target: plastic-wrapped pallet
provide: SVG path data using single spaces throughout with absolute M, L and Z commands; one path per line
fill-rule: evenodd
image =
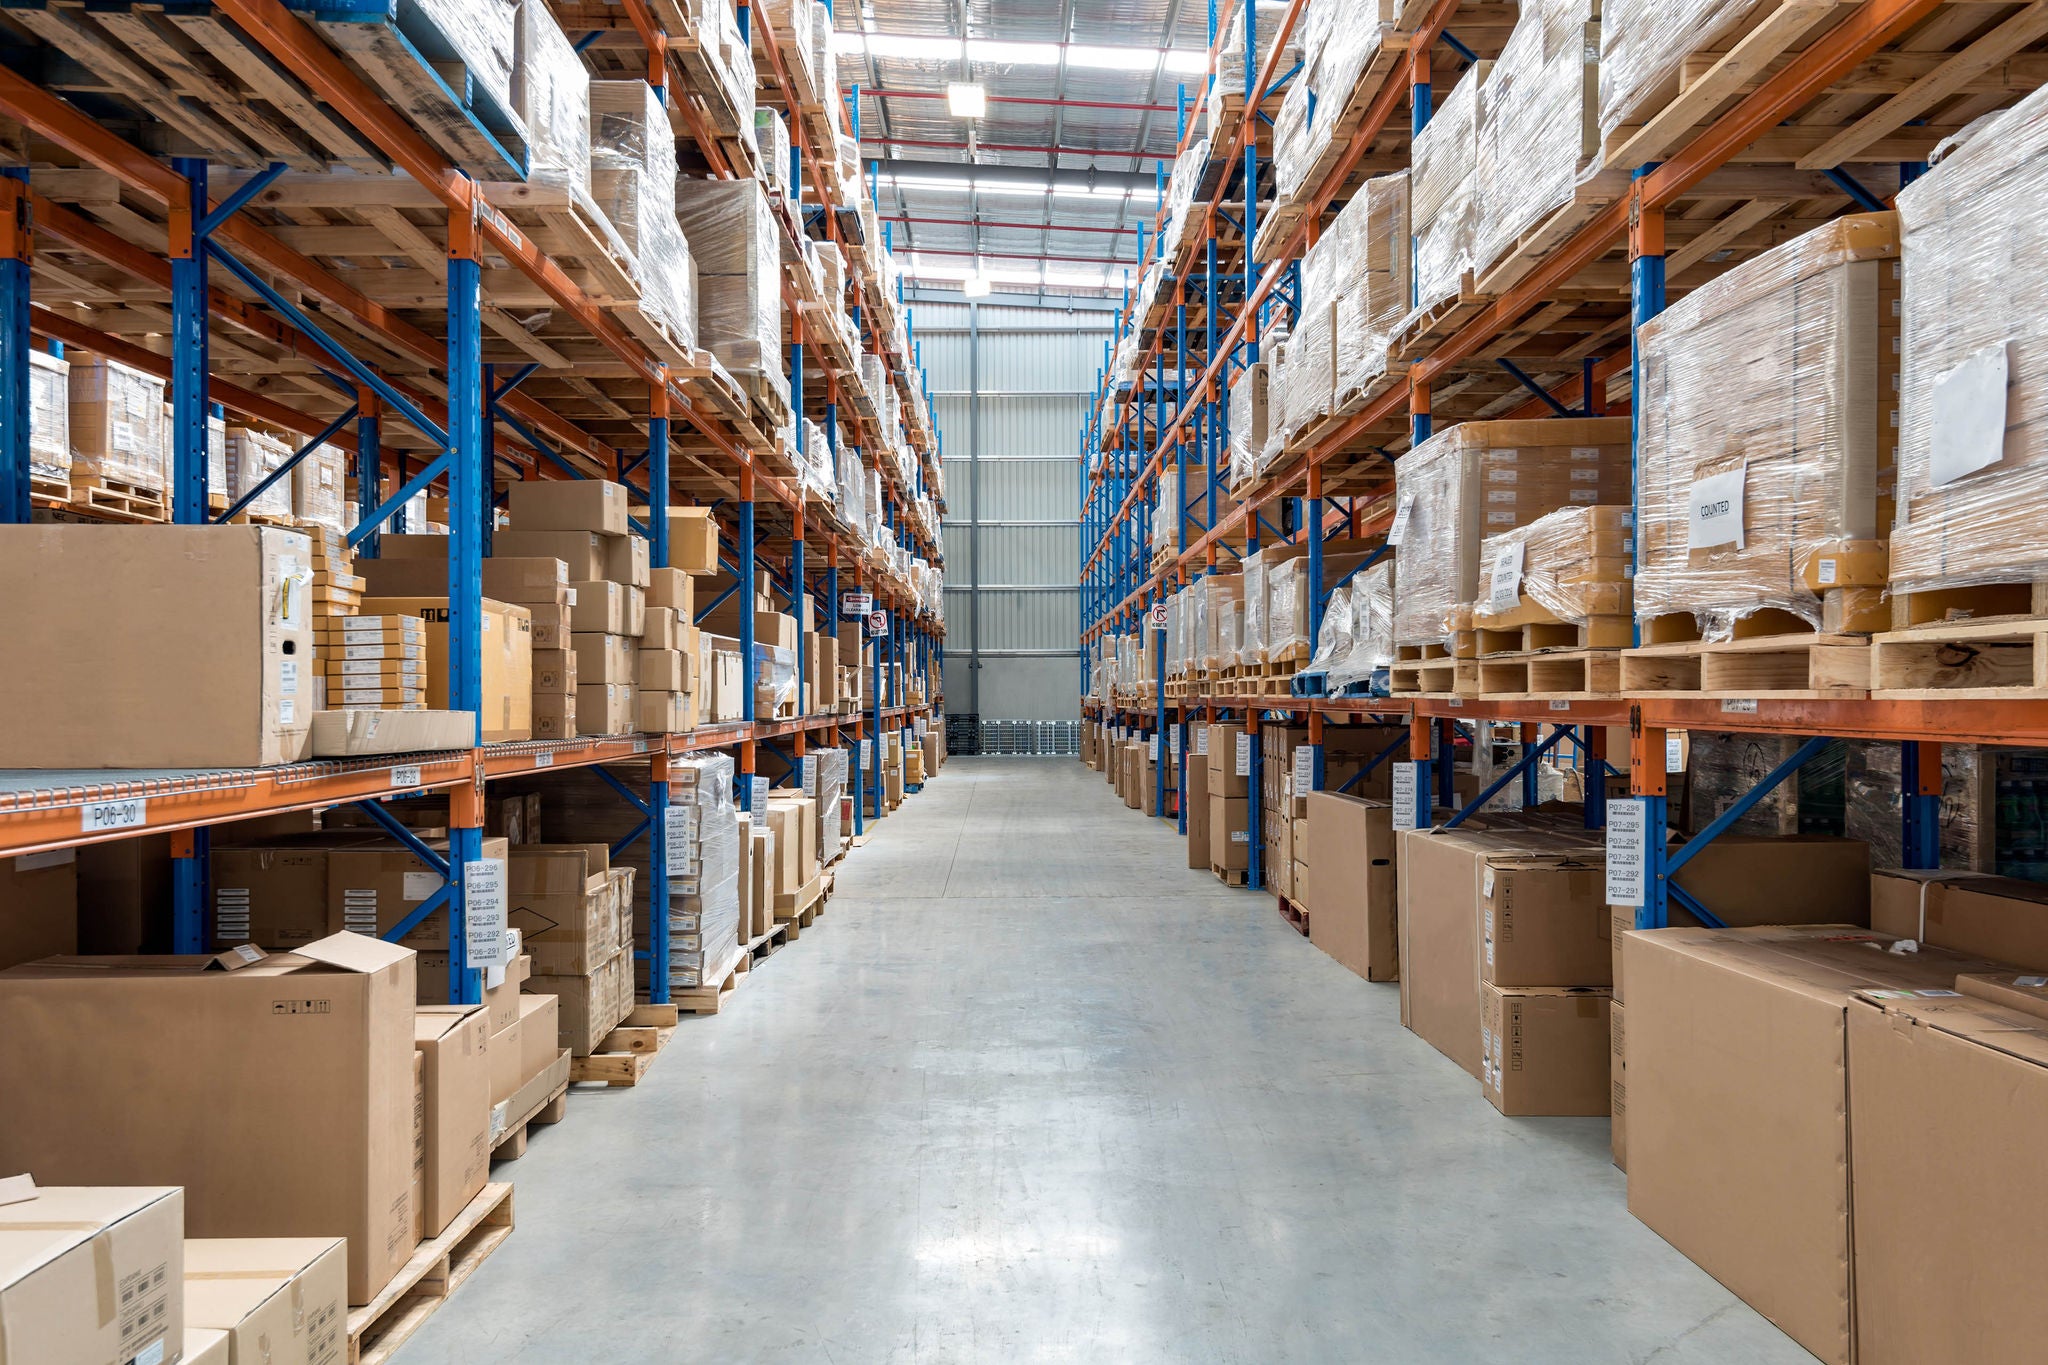
M 1414 239 L 1415 309 L 1425 310 L 1459 295 L 1464 276 L 1475 269 L 1481 211 L 1477 174 L 1479 93 L 1494 64 L 1483 60 L 1467 70 L 1413 143 L 1411 185 L 1411 216 Z
M 677 185 L 675 146 L 667 113 L 645 81 L 594 81 L 590 84 L 592 193 L 602 211 L 635 257 L 642 313 L 688 346 L 696 343 L 695 273 L 691 249 L 676 221 L 672 187 Z
M 1262 360 L 1241 373 L 1229 392 L 1228 455 L 1227 480 L 1233 487 L 1255 479 L 1270 434 L 1272 402 L 1272 360 Z
M 32 478 L 53 480 L 68 485 L 72 463 L 70 429 L 69 364 L 64 360 L 32 347 L 29 352 L 29 457 Z
M 1752 26 L 1752 18 L 1775 6 L 1771 0 L 1602 0 L 1600 17 L 1599 124 L 1604 141 L 1617 146 L 1635 129 L 1641 127 L 1681 90 L 1687 60 L 1697 54 L 1724 53 Z
M 2037 91 L 1973 135 L 1897 198 L 1904 229 L 1903 367 L 1896 520 L 1891 539 L 1892 588 L 1912 592 L 2048 579 L 2048 541 L 2040 533 L 2048 508 L 2048 439 L 2044 439 L 2048 366 L 2048 290 L 2040 269 L 2048 254 L 2048 229 L 2039 210 L 2048 180 L 2048 91 Z
M 1303 554 L 1292 553 L 1264 565 L 1264 657 L 1270 661 L 1296 657 L 1307 650 L 1306 578 L 1307 560 Z
M 1620 633 L 1597 647 L 1621 647 L 1630 643 L 1627 629 L 1632 613 L 1630 586 L 1634 550 L 1633 513 L 1630 506 L 1576 505 L 1552 511 L 1519 528 L 1485 537 L 1481 543 L 1478 582 L 1473 604 L 1476 618 L 1504 617 L 1532 606 L 1569 623 L 1598 617 L 1613 618 Z
M 528 182 L 564 189 L 578 205 L 591 206 L 591 175 L 590 76 L 587 68 L 543 0 L 520 0 L 516 29 L 516 55 L 510 82 L 512 104 L 527 132 Z
M 1240 625 L 1236 663 L 1242 666 L 1258 665 L 1266 660 L 1266 547 L 1242 556 L 1242 584 Z
M 1893 399 L 1883 368 L 1893 363 L 1879 325 L 1898 245 L 1895 214 L 1845 217 L 1763 254 L 1693 291 L 1641 329 L 1640 505 L 1642 557 L 1635 583 L 1636 610 L 1644 618 L 1692 612 L 1705 639 L 1725 637 L 1736 620 L 1770 608 L 1829 629 L 1872 628 L 1852 611 L 1835 621 L 1823 606 L 1875 608 L 1884 582 L 1885 558 L 1876 523 L 1875 478 Z
M 345 515 L 348 505 L 346 497 L 346 454 L 341 448 L 330 444 L 323 444 L 294 466 L 290 479 L 291 491 L 291 511 L 300 523 L 327 527 L 338 531 L 347 529 Z
M 1335 665 L 1350 653 L 1353 615 L 1350 584 L 1341 584 L 1330 591 L 1319 628 L 1315 651 L 1302 673 L 1328 676 Z
M 1342 242 L 1339 260 L 1349 264 L 1349 275 L 1335 293 L 1334 393 L 1340 405 L 1355 395 L 1375 393 L 1388 375 L 1388 347 L 1391 336 L 1409 310 L 1412 286 L 1409 172 L 1369 179 L 1326 230 L 1324 239 L 1337 236 Z
M 1203 598 L 1202 616 L 1201 667 L 1211 672 L 1235 666 L 1243 590 L 1241 574 L 1212 572 L 1197 581 L 1196 586 Z
M 1350 580 L 1350 647 L 1333 663 L 1327 676 L 1332 689 L 1368 681 L 1391 665 L 1394 657 L 1393 617 L 1396 582 L 1395 561 L 1390 557 L 1357 572 Z
M 833 16 L 829 5 L 817 4 L 811 7 L 813 72 L 829 123 L 836 129 L 843 127 L 844 117 L 841 106 L 836 54 L 833 43 Z
M 790 388 L 782 367 L 779 235 L 767 198 L 756 181 L 686 179 L 675 182 L 676 212 L 697 264 L 699 290 L 698 329 L 699 340 L 734 374 L 758 377 L 787 402 Z
M 1244 4 L 1239 0 L 1225 24 L 1224 34 L 1215 69 L 1217 74 L 1210 93 L 1208 113 L 1212 129 L 1221 126 L 1226 94 L 1231 102 L 1241 104 L 1245 94 L 1247 61 Z M 1255 51 L 1250 62 L 1254 81 L 1264 68 L 1272 49 L 1274 36 L 1278 33 L 1290 7 L 1286 0 L 1255 0 Z M 1289 49 L 1298 52 L 1298 35 L 1291 35 Z M 1283 72 L 1293 63 L 1291 54 L 1279 64 Z
M 1797 737 L 1744 734 L 1713 734 L 1695 731 L 1689 733 L 1688 800 L 1690 807 L 1689 828 L 1695 832 L 1705 827 L 1761 783 L 1766 775 L 1792 757 L 1803 741 Z M 1732 833 L 1771 836 L 1799 834 L 1798 783 L 1785 781 L 1778 784 L 1730 827 Z
M 1570 203 L 1581 177 L 1591 171 L 1598 159 L 1599 141 L 1595 124 L 1600 0 L 1524 0 L 1515 27 L 1479 91 L 1477 204 L 1479 215 L 1476 262 L 1482 274 L 1552 212 Z
M 1291 413 L 1288 402 L 1291 382 L 1299 383 L 1292 371 L 1293 337 L 1284 331 L 1271 337 L 1266 344 L 1268 382 L 1267 393 L 1268 400 L 1264 442 L 1252 448 L 1251 470 L 1253 477 L 1260 475 L 1283 453 L 1290 428 Z M 1233 462 L 1233 478 L 1237 470 Z
M 164 446 L 165 442 L 164 381 L 120 362 L 85 352 L 71 353 L 67 378 L 72 482 L 119 484 L 160 492 L 165 488 Z M 287 489 L 284 511 L 289 511 L 289 494 Z
M 767 172 L 769 183 L 779 189 L 785 199 L 793 199 L 795 195 L 791 180 L 790 141 L 787 125 L 778 110 L 757 107 L 754 113 L 755 140 Z
M 1292 199 L 1302 188 L 1307 169 L 1324 154 L 1363 72 L 1391 28 L 1393 0 L 1310 0 L 1299 35 L 1303 69 L 1290 84 L 1275 122 L 1274 145 L 1276 188 L 1281 200 Z
M 1177 514 L 1182 506 L 1180 475 L 1177 470 L 1162 470 L 1158 477 L 1152 516 L 1151 549 L 1155 554 L 1162 552 L 1176 553 L 1179 545 Z
M 288 442 L 268 433 L 248 428 L 236 427 L 228 430 L 227 450 L 228 496 L 231 502 L 244 498 L 291 457 L 295 449 Z M 293 513 L 293 487 L 291 478 L 278 479 L 260 496 L 243 508 L 246 512 L 288 517 Z
M 829 866 L 840 857 L 842 831 L 840 815 L 841 800 L 847 784 L 848 754 L 845 748 L 827 748 L 806 755 L 805 769 L 808 779 L 804 785 L 804 795 L 815 798 L 818 827 L 818 846 L 821 865 Z
M 1943 777 L 1938 819 L 1941 868 L 1996 872 L 1993 752 L 1969 745 L 1944 744 L 1940 750 Z M 1902 806 L 1901 745 L 1887 741 L 1847 741 L 1844 835 L 1870 844 L 1873 868 L 1890 868 L 1904 865 Z
M 1394 606 L 1394 640 L 1400 644 L 1450 643 L 1461 610 L 1475 601 L 1479 577 L 1479 551 L 1482 538 L 1524 526 L 1561 507 L 1630 501 L 1630 420 L 1618 418 L 1464 423 L 1438 434 L 1397 461 L 1397 523 L 1406 518 L 1400 549 L 1403 564 Z
M 481 90 L 510 115 L 516 109 L 512 90 L 515 61 L 517 16 L 521 0 L 416 0 L 416 8 L 432 22 L 447 40 L 468 84 Z
M 724 753 L 670 761 L 670 804 L 687 806 L 692 811 L 691 834 L 683 848 L 669 847 L 671 985 L 681 989 L 717 984 L 739 949 L 739 845 L 737 811 L 732 795 L 733 759 Z
M 764 718 L 794 714 L 798 698 L 795 651 L 757 642 L 754 647 L 755 657 L 755 697 L 756 715 Z

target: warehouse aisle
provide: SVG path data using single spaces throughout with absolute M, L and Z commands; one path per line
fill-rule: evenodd
M 852 857 L 820 926 L 761 970 L 720 1017 L 687 1022 L 640 1090 L 573 1095 L 568 1122 L 538 1132 L 526 1158 L 500 1171 L 516 1181 L 517 1232 L 397 1356 L 398 1365 L 735 1361 L 926 1362 L 1637 1362 L 1768 1365 L 1812 1359 L 1627 1214 L 1602 1120 L 1503 1120 L 1464 1074 L 1398 1025 L 1395 989 L 1362 983 L 1289 929 L 1266 901 L 1189 870 L 1170 827 L 1123 809 L 1105 783 L 1074 761 L 956 760 Z

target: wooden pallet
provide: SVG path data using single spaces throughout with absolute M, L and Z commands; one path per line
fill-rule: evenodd
M 571 1059 L 570 1083 L 601 1083 L 613 1087 L 637 1086 L 655 1058 L 675 1033 L 681 1005 L 638 1004 L 589 1056 Z
M 2048 583 L 2016 582 L 1914 592 L 1895 589 L 1890 593 L 1891 631 L 1902 631 L 1929 624 L 1959 624 L 1967 621 L 2048 615 Z
M 1808 699 L 1865 697 L 1871 685 L 1871 645 L 1868 637 L 1809 633 L 1751 637 L 1720 642 L 1689 641 L 1630 649 L 1621 654 L 1620 691 L 1629 696 L 1652 694 L 1702 697 Z
M 1307 910 L 1284 894 L 1276 896 L 1277 907 L 1282 917 L 1299 933 L 1305 937 L 1309 935 L 1309 916 Z
M 491 1183 L 485 1187 L 441 1234 L 420 1244 L 398 1274 L 364 1306 L 349 1309 L 348 1365 L 383 1365 L 510 1234 L 514 1225 L 511 1183 Z
M 68 491 L 70 505 L 80 511 L 113 519 L 141 522 L 163 522 L 169 520 L 170 512 L 164 491 L 126 482 L 107 480 L 74 472 Z
M 1475 662 L 1479 694 L 1485 697 L 1508 697 L 1538 700 L 1588 700 L 1617 695 L 1620 687 L 1621 651 L 1610 649 L 1593 650 L 1545 651 L 1481 656 Z
M 1417 310 L 1402 322 L 1390 340 L 1389 353 L 1391 359 L 1403 362 L 1420 361 L 1492 304 L 1494 298 L 1479 291 L 1471 273 L 1467 271 L 1457 294 Z
M 1248 871 L 1240 869 L 1226 869 L 1212 863 L 1210 869 L 1213 875 L 1228 887 L 1241 888 L 1248 885 Z
M 1428 659 L 1394 662 L 1389 669 L 1390 690 L 1393 695 L 1479 696 L 1481 692 L 1477 660 L 1437 657 Z
M 1550 211 L 1524 232 L 1477 276 L 1477 293 L 1489 297 L 1498 297 L 1512 288 L 1545 259 L 1628 190 L 1629 173 L 1625 171 L 1602 171 L 1577 183 L 1570 198 Z
M 1506 618 L 1474 614 L 1470 656 L 1479 658 L 1564 650 L 1612 650 L 1633 647 L 1633 619 L 1625 615 L 1588 617 L 1578 621 L 1532 620 L 1516 624 L 1481 624 Z
M 527 1114 L 512 1121 L 492 1151 L 491 1160 L 495 1162 L 516 1160 L 524 1155 L 532 1127 L 556 1124 L 566 1116 L 568 1083 L 566 1082 Z
M 2048 697 L 2048 616 L 2032 615 L 1989 619 L 1936 622 L 1906 630 L 1878 634 L 1872 641 L 1872 684 L 1874 696 L 1904 700 L 1965 699 L 2037 699 Z
M 674 1008 L 683 1013 L 706 1015 L 717 1014 L 751 969 L 752 959 L 746 952 L 736 952 L 733 961 L 712 978 L 711 984 L 674 991 Z

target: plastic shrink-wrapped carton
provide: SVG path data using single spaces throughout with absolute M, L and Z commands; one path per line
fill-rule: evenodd
M 1481 541 L 1527 525 L 1562 507 L 1624 504 L 1630 500 L 1630 419 L 1555 419 L 1466 423 L 1441 432 L 1397 461 L 1395 526 L 1402 564 L 1394 605 L 1394 638 L 1399 645 L 1450 645 L 1478 592 Z
M 1336 133 L 1360 80 L 1391 29 L 1393 0 L 1311 0 L 1301 24 L 1302 69 L 1289 84 L 1274 124 L 1274 161 L 1277 192 L 1283 202 L 1314 186 L 1307 179 L 1337 142 Z
M 1601 0 L 1599 15 L 1599 126 L 1606 146 L 1617 149 L 1681 91 L 1687 59 L 1704 54 L 1725 54 L 1762 16 L 1777 8 L 1776 0 Z
M 1211 137 L 1222 126 L 1225 105 L 1242 106 L 1246 90 L 1247 48 L 1244 0 L 1236 0 L 1223 26 L 1223 36 L 1216 64 L 1217 77 L 1212 84 L 1206 108 Z M 1263 71 L 1290 5 L 1285 0 L 1255 0 L 1255 44 L 1248 62 L 1254 78 Z M 1300 48 L 1299 35 L 1289 35 L 1289 53 L 1278 69 L 1282 71 L 1293 65 Z
M 1480 92 L 1494 64 L 1481 60 L 1466 71 L 1413 143 L 1411 181 L 1411 216 L 1414 239 L 1415 309 L 1423 312 L 1458 296 L 1466 276 L 1476 269 L 1480 215 L 1478 172 Z
M 1625 648 L 1633 643 L 1633 618 L 1630 579 L 1634 554 L 1633 511 L 1628 505 L 1574 505 L 1553 511 L 1520 528 L 1487 537 L 1481 542 L 1478 584 L 1472 607 L 1475 629 L 1512 631 L 1550 623 L 1568 623 L 1584 628 L 1529 642 L 1527 648 L 1549 648 L 1570 645 L 1587 648 Z M 1479 652 L 1509 652 L 1522 644 Z
M 1894 623 L 1911 624 L 1945 615 L 1944 590 L 1977 588 L 1962 605 L 1981 615 L 2041 610 L 2025 586 L 2048 579 L 2048 309 L 2048 227 L 2040 208 L 2048 187 L 2048 91 L 2040 91 L 1972 131 L 1962 145 L 1898 195 L 1904 247 L 1901 400 L 1896 522 L 1890 535 Z M 2002 602 L 1981 592 L 1992 584 L 2015 584 Z M 1901 601 L 1901 594 L 1936 596 Z
M 1279 448 L 1291 448 L 1304 428 L 1348 405 L 1353 398 L 1378 391 L 1387 375 L 1388 338 L 1407 312 L 1410 287 L 1409 176 L 1405 173 L 1371 179 L 1359 190 L 1305 254 L 1301 269 L 1302 312 L 1273 371 L 1274 411 L 1281 413 Z
M 1627 173 L 1598 176 L 1599 135 L 1597 121 L 1600 0 L 1524 0 L 1514 29 L 1478 92 L 1477 210 L 1476 269 L 1483 278 L 1519 241 L 1582 193 L 1582 181 L 1589 201 L 1604 202 L 1627 185 Z
M 689 245 L 676 219 L 677 169 L 674 140 L 666 111 L 645 81 L 591 81 L 589 89 L 591 127 L 590 174 L 593 198 L 634 257 L 640 314 L 684 345 L 696 345 L 696 271 Z
M 684 179 L 675 183 L 675 209 L 697 267 L 699 281 L 698 338 L 735 376 L 762 381 L 787 404 L 790 389 L 783 369 L 779 233 L 766 195 L 757 181 Z M 885 430 L 894 430 L 886 421 L 887 394 L 877 394 L 877 401 L 885 406 Z
M 1848 216 L 1758 256 L 1686 296 L 1638 331 L 1641 354 L 1639 510 L 1642 554 L 1633 592 L 1646 644 L 1689 638 L 1726 639 L 1746 617 L 1757 634 L 1782 629 L 1859 630 L 1879 626 L 1886 557 L 1877 522 L 1876 479 L 1891 432 L 1890 343 L 1881 326 L 1900 248 L 1896 214 Z
M 165 382 L 119 361 L 75 350 L 68 357 L 68 422 L 70 445 L 70 480 L 75 483 L 117 484 L 160 493 L 166 488 L 165 445 Z M 31 372 L 31 395 L 36 394 L 38 374 Z M 284 510 L 289 513 L 289 493 L 287 489 Z

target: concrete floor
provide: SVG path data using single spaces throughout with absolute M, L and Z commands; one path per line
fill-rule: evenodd
M 517 1182 L 517 1231 L 397 1357 L 398 1365 L 689 1362 L 1511 1362 L 1810 1363 L 1812 1358 L 1628 1215 L 1604 1120 L 1505 1120 L 1480 1097 L 1477 1084 L 1398 1024 L 1396 989 L 1363 983 L 1294 933 L 1265 899 L 1188 870 L 1172 827 L 1123 809 L 1105 783 L 1072 760 L 956 760 L 849 859 L 825 919 L 744 985 L 721 1016 L 687 1021 L 639 1089 L 572 1095 L 568 1122 L 538 1131 L 526 1157 L 498 1173 Z

